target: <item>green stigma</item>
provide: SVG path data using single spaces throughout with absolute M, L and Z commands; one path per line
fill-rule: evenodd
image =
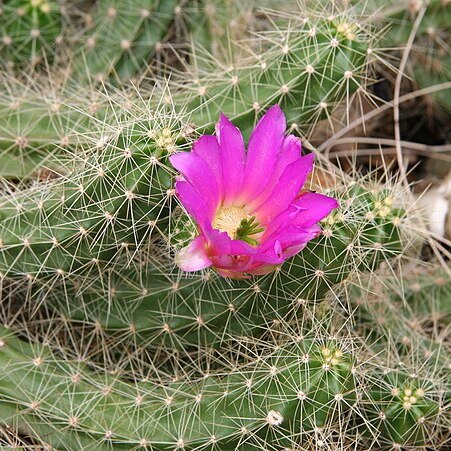
M 242 219 L 238 228 L 236 231 L 236 239 L 243 241 L 253 246 L 258 245 L 258 241 L 251 236 L 259 234 L 264 231 L 264 227 L 261 227 L 259 223 L 256 220 L 255 216 L 248 218 L 244 218 Z

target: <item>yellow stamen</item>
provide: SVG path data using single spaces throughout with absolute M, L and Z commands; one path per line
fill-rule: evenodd
M 235 239 L 237 231 L 240 227 L 242 219 L 250 219 L 251 217 L 243 208 L 237 207 L 228 207 L 226 208 L 222 208 L 218 210 L 212 224 L 213 228 L 217 229 L 228 234 L 231 239 Z

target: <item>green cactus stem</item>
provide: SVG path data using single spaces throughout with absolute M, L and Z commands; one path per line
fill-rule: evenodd
M 226 374 L 210 375 L 195 381 L 173 382 L 163 385 L 146 382 L 128 383 L 108 374 L 96 374 L 82 363 L 61 360 L 42 345 L 30 345 L 12 336 L 8 331 L 1 330 L 0 360 L 3 370 L 0 376 L 0 407 L 2 422 L 11 425 L 19 423 L 24 430 L 38 433 L 47 444 L 62 449 L 72 449 L 82 444 L 84 449 L 147 447 L 157 450 L 182 449 L 253 449 L 268 440 L 274 446 L 292 446 L 299 435 L 328 424 L 341 422 L 340 414 L 346 410 L 354 397 L 354 381 L 352 373 L 352 359 L 346 351 L 334 346 L 322 346 L 306 339 L 303 343 L 289 343 L 253 362 Z

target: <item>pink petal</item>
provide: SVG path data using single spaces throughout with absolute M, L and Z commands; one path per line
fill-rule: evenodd
M 314 225 L 308 228 L 304 228 L 292 226 L 289 227 L 278 236 L 278 238 L 281 242 L 284 248 L 284 249 L 301 244 L 305 244 L 309 241 L 316 237 L 321 232 L 321 228 L 317 225 Z
M 293 135 L 290 135 L 285 138 L 276 164 L 270 177 L 269 181 L 259 195 L 254 197 L 251 197 L 247 204 L 249 211 L 253 211 L 257 207 L 267 200 L 280 178 L 280 177 L 288 165 L 292 163 L 301 157 L 301 140 Z
M 223 194 L 223 186 L 222 165 L 219 145 L 216 136 L 204 135 L 199 138 L 199 140 L 194 143 L 193 148 L 193 152 L 202 158 L 210 168 L 214 175 L 217 182 L 220 199 L 222 198 Z
M 293 224 L 304 227 L 310 226 L 318 222 L 328 215 L 332 210 L 338 208 L 339 204 L 337 200 L 321 194 L 313 193 L 304 193 L 296 199 L 293 203 L 295 206 L 302 210 L 293 221 Z
M 258 251 L 245 242 L 231 239 L 225 232 L 221 232 L 215 229 L 206 230 L 206 238 L 208 242 L 208 249 L 209 256 L 215 268 L 229 271 L 244 272 L 252 266 L 253 256 Z
M 231 254 L 231 249 L 232 241 L 226 232 L 222 232 L 216 229 L 212 229 L 210 224 L 208 229 L 205 233 L 207 239 L 210 247 L 210 254 L 212 255 Z
M 300 158 L 296 161 L 287 166 L 267 201 L 257 208 L 255 212 L 260 222 L 265 225 L 270 223 L 279 213 L 286 209 L 295 199 L 303 185 L 309 172 L 312 170 L 314 157 L 313 153 Z
M 279 264 L 284 261 L 282 244 L 277 238 L 271 245 L 270 247 L 266 249 L 264 253 L 260 253 L 256 258 L 260 261 L 269 264 Z
M 284 254 L 285 258 L 288 258 L 298 253 L 303 250 L 310 240 L 315 238 L 321 233 L 321 229 L 318 225 L 314 225 L 305 232 L 306 234 L 299 243 L 292 242 L 294 243 L 285 249 Z
M 217 126 L 216 134 L 220 147 L 220 152 L 223 172 L 224 206 L 231 206 L 241 192 L 244 178 L 244 170 L 245 152 L 243 138 L 239 129 L 232 124 L 225 115 L 221 114 L 220 122 Z
M 303 242 L 305 243 L 298 244 L 293 246 L 289 248 L 284 251 L 284 255 L 286 259 L 290 258 L 302 251 L 306 246 L 309 243 L 307 242 Z
M 301 210 L 300 208 L 292 204 L 288 208 L 275 217 L 267 226 L 261 239 L 262 246 L 267 240 L 271 240 L 271 238 L 289 225 L 297 216 Z
M 226 232 L 222 232 L 216 229 L 211 228 L 205 232 L 205 235 L 210 247 L 209 255 L 251 255 L 256 253 L 256 249 L 251 246 L 245 242 L 238 240 L 234 240 L 230 238 Z
M 216 179 L 212 171 L 205 161 L 199 156 L 192 152 L 181 152 L 170 157 L 170 162 L 199 193 L 210 209 L 213 210 L 217 209 L 219 199 L 218 188 Z
M 231 255 L 219 255 L 210 258 L 214 267 L 219 269 L 231 271 L 244 273 L 251 267 L 252 263 L 252 256 L 246 255 L 237 255 L 239 256 Z
M 271 180 L 284 138 L 286 123 L 284 115 L 280 107 L 276 104 L 268 110 L 266 114 L 261 119 L 253 131 L 249 141 L 245 171 L 245 178 L 242 193 L 245 200 L 251 199 L 258 194 L 264 189 L 266 183 Z
M 206 251 L 206 244 L 205 240 L 203 236 L 198 236 L 187 246 L 180 250 L 175 257 L 175 262 L 179 267 L 183 271 L 191 272 L 192 271 L 197 271 L 208 267 L 212 265 L 211 261 L 208 257 Z
M 189 214 L 195 219 L 199 226 L 203 229 L 207 223 L 211 223 L 214 212 L 205 202 L 203 198 L 197 190 L 192 185 L 185 181 L 177 181 L 175 185 L 177 195 L 180 201 Z
M 267 254 L 274 255 L 274 251 L 273 251 L 275 243 L 278 243 L 283 252 L 276 253 L 281 259 L 283 261 L 299 252 L 305 247 L 308 242 L 319 235 L 322 229 L 316 224 L 307 228 L 299 227 L 289 224 L 288 226 L 280 230 L 267 240 L 261 247 L 261 251 Z M 275 259 L 273 263 L 278 263 Z

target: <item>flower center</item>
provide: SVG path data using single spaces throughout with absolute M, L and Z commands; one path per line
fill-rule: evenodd
M 242 220 L 249 219 L 250 217 L 243 208 L 235 207 L 230 207 L 226 208 L 220 208 L 216 214 L 213 220 L 212 224 L 214 228 L 227 233 L 231 239 L 235 239 L 237 231 L 240 227 Z
M 212 227 L 228 234 L 231 239 L 236 239 L 247 242 L 248 244 L 257 245 L 258 241 L 251 235 L 258 235 L 265 230 L 255 221 L 255 217 L 248 214 L 243 208 L 237 207 L 220 208 L 214 217 Z

